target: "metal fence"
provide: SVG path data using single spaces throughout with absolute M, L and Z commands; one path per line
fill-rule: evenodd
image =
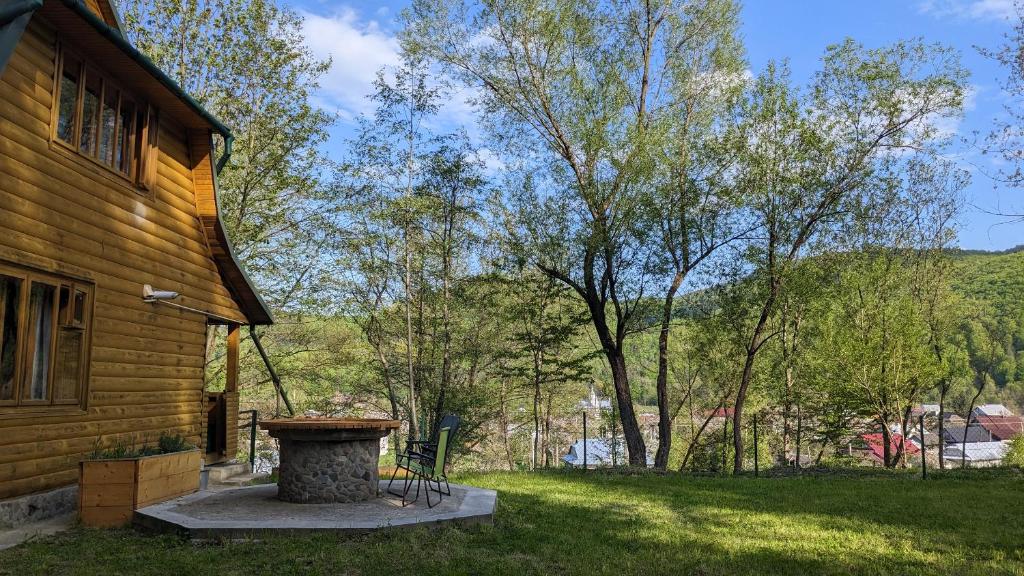
M 861 439 L 873 435 L 870 425 L 846 435 L 842 441 L 824 440 L 813 427 L 809 430 L 803 414 L 797 414 L 788 425 L 789 437 L 782 449 L 777 414 L 754 412 L 744 419 L 744 471 L 755 476 L 804 473 L 809 469 L 825 469 L 836 466 L 855 468 L 883 467 L 884 463 Z M 585 410 L 578 415 L 578 428 L 568 430 L 569 434 L 583 434 L 569 444 L 568 450 L 572 467 L 590 469 L 622 465 L 627 462 L 624 440 L 615 428 L 604 426 L 595 432 L 594 415 Z M 921 413 L 907 429 L 907 437 L 900 442 L 891 439 L 891 459 L 898 460 L 898 467 L 926 478 L 945 462 L 947 469 L 960 468 L 960 464 L 944 453 L 944 449 L 957 445 L 939 438 L 937 444 L 929 445 L 925 417 Z M 700 436 L 688 438 L 686 470 L 701 473 L 732 473 L 734 452 L 733 441 L 733 417 L 726 415 L 705 426 Z M 657 445 L 656 430 L 644 436 L 649 449 Z M 679 468 L 678 454 L 671 466 Z M 652 456 L 648 455 L 649 465 L 653 465 Z M 916 441 L 911 440 L 912 435 L 918 436 Z

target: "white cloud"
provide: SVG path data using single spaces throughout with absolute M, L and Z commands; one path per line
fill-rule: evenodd
M 918 4 L 920 12 L 942 17 L 951 17 L 978 20 L 1009 20 L 1017 17 L 1017 9 L 1015 5 L 1015 0 L 923 0 Z
M 332 61 L 331 69 L 321 80 L 321 90 L 314 98 L 315 103 L 325 109 L 339 114 L 342 119 L 350 120 L 361 114 L 371 114 L 374 103 L 368 98 L 374 91 L 373 83 L 380 68 L 391 69 L 400 64 L 400 47 L 398 39 L 376 20 L 363 18 L 355 9 L 343 6 L 331 15 L 303 12 L 304 21 L 303 30 L 306 44 L 315 55 L 321 58 L 331 57 Z M 478 131 L 471 101 L 477 90 L 466 87 L 456 87 L 445 96 L 437 117 L 430 121 L 430 127 L 440 131 L 448 131 L 462 127 L 473 137 L 478 137 Z M 377 16 L 386 17 L 389 11 L 382 7 L 374 12 Z
M 373 82 L 379 69 L 386 66 L 396 66 L 399 62 L 399 44 L 397 38 L 382 29 L 376 20 L 362 20 L 353 9 L 345 7 L 331 15 L 325 16 L 306 12 L 302 14 L 304 18 L 303 32 L 307 46 L 319 58 L 332 57 L 332 67 L 321 80 L 321 92 L 318 100 L 326 109 L 336 111 L 343 118 L 350 119 L 361 113 L 368 113 L 373 107 L 367 96 L 373 92 Z

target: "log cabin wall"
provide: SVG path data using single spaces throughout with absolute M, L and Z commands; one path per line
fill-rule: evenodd
M 206 317 L 195 313 L 144 303 L 141 298 L 143 284 L 181 293 L 180 303 L 246 324 L 245 317 L 229 291 L 214 260 L 196 208 L 196 178 L 188 134 L 170 118 L 161 117 L 159 124 L 159 159 L 155 189 L 144 194 L 105 167 L 52 143 L 57 32 L 38 16 L 32 20 L 0 80 L 0 263 L 83 281 L 94 286 L 85 396 L 81 406 L 44 408 L 0 407 L 0 499 L 46 490 L 75 483 L 78 461 L 101 443 L 154 441 L 162 432 L 180 433 L 202 447 Z M 211 177 L 201 168 L 200 179 Z M 237 396 L 232 407 L 237 417 Z

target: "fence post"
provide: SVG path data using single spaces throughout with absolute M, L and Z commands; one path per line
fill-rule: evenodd
M 728 420 L 727 413 L 723 413 L 723 440 L 722 463 L 722 473 L 725 473 L 727 462 L 728 440 Z
M 587 413 L 585 410 L 583 413 L 583 469 L 587 471 L 587 464 L 588 466 L 587 457 Z
M 796 437 L 796 456 L 794 465 L 795 465 L 796 470 L 800 470 L 801 441 L 802 425 L 802 413 L 798 410 L 797 432 Z
M 759 460 L 758 437 L 758 425 L 757 414 L 756 411 L 753 415 L 753 427 L 754 449 L 754 473 L 755 477 L 759 477 Z
M 924 414 L 922 413 L 919 419 L 919 428 L 921 443 L 921 456 L 922 460 L 921 464 L 922 470 L 922 479 L 927 479 L 926 452 L 925 431 L 924 422 Z
M 250 472 L 255 473 L 255 453 L 258 417 L 258 410 L 252 410 L 250 414 L 251 415 L 250 432 Z

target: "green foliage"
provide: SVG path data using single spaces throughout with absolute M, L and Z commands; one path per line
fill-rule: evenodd
M 1010 446 L 1004 458 L 1003 463 L 1007 465 L 1024 468 L 1024 435 L 1020 435 L 1010 441 Z

